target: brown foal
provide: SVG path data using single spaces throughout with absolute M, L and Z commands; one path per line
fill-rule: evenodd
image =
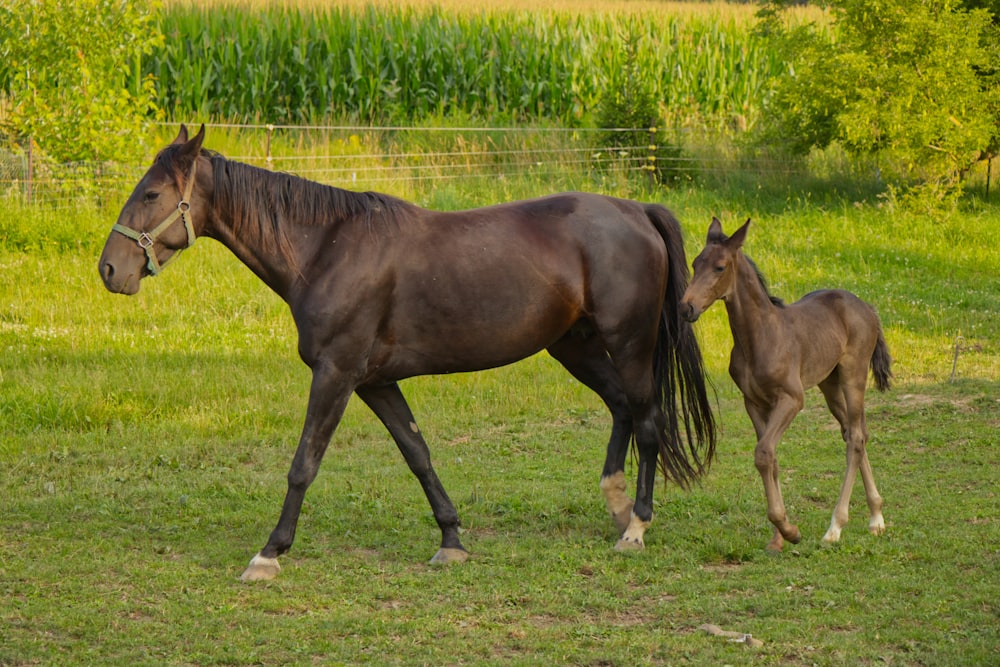
M 755 464 L 764 482 L 769 519 L 776 528 L 768 550 L 781 551 L 785 539 L 795 544 L 801 539 L 799 528 L 788 520 L 779 485 L 775 450 L 779 439 L 802 407 L 804 391 L 818 385 L 839 425 L 846 444 L 846 474 L 824 543 L 837 542 L 848 519 L 848 506 L 855 478 L 860 469 L 868 504 L 870 532 L 877 535 L 885 531 L 881 499 L 874 481 L 865 445 L 869 436 L 864 413 L 864 400 L 869 366 L 879 391 L 890 388 L 890 357 L 878 317 L 872 307 L 845 290 L 814 291 L 789 306 L 770 295 L 756 266 L 741 252 L 750 221 L 727 238 L 718 219 L 712 218 L 705 248 L 693 262 L 694 275 L 681 301 L 681 314 L 693 323 L 716 299 L 724 300 L 734 342 L 728 371 L 744 396 L 745 406 L 756 432 Z

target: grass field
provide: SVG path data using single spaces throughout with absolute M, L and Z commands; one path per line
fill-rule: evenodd
M 996 473 L 1000 419 L 1000 212 L 970 201 L 966 212 L 931 220 L 847 201 L 682 189 L 631 194 L 667 203 L 684 222 L 690 258 L 698 250 L 711 215 L 720 215 L 729 230 L 751 214 L 756 220 L 746 250 L 769 276 L 774 292 L 790 299 L 823 284 L 847 287 L 878 306 L 895 359 L 896 388 L 869 396 L 870 451 L 889 529 L 881 539 L 868 535 L 861 490 L 855 489 L 852 520 L 837 547 L 819 546 L 843 475 L 844 455 L 837 428 L 814 392 L 779 448 L 785 499 L 805 538 L 776 557 L 763 552 L 770 533 L 753 458 L 752 430 L 725 370 L 730 340 L 720 305 L 697 324 L 717 392 L 722 431 L 719 459 L 702 485 L 689 493 L 658 486 L 656 516 L 643 554 L 620 555 L 597 486 L 609 421 L 599 401 L 543 354 L 508 368 L 478 374 L 408 380 L 402 385 L 429 441 L 439 474 L 462 515 L 470 562 L 444 570 L 427 566 L 439 536 L 422 493 L 383 429 L 360 402 L 352 403 L 307 497 L 295 545 L 274 582 L 244 586 L 237 578 L 274 526 L 305 405 L 309 374 L 296 357 L 294 334 L 286 308 L 220 246 L 203 240 L 132 299 L 106 294 L 96 274 L 96 258 L 116 211 L 51 212 L 9 207 L 0 212 L 0 497 L 4 498 L 0 524 L 0 664 L 547 664 L 618 665 L 650 664 L 915 665 L 990 664 L 1000 660 L 1000 536 Z M 543 182 L 469 189 L 443 183 L 418 198 L 458 208 L 549 191 Z M 698 630 L 706 622 L 764 641 L 754 649 Z M 964 341 L 954 382 L 949 382 L 957 337 Z

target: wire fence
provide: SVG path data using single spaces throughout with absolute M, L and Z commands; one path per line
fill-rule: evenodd
M 503 128 L 458 128 L 445 130 L 393 127 L 322 126 L 318 127 L 221 125 L 211 128 L 227 130 L 225 157 L 268 169 L 284 171 L 327 184 L 351 188 L 379 189 L 453 179 L 538 178 L 612 168 L 622 172 L 649 171 L 657 153 L 653 146 L 612 151 L 605 146 L 571 138 L 564 131 L 510 130 Z M 0 195 L 34 205 L 69 208 L 83 200 L 101 202 L 102 197 L 119 197 L 139 180 L 149 165 L 102 162 L 82 162 L 55 164 L 41 157 L 38 147 L 27 141 L 22 152 L 0 152 Z M 414 135 L 434 135 L 434 139 L 412 139 Z M 307 142 L 289 134 L 312 135 Z
M 655 179 L 702 179 L 723 180 L 737 174 L 788 182 L 807 175 L 812 169 L 807 162 L 719 148 L 710 141 L 693 142 L 685 131 L 650 128 L 538 128 L 482 127 L 432 128 L 396 126 L 209 124 L 210 143 L 228 158 L 264 168 L 288 172 L 323 183 L 353 189 L 374 189 L 394 193 L 452 180 L 521 179 L 557 179 L 571 183 L 609 172 L 629 177 L 645 175 Z M 17 199 L 32 205 L 68 208 L 82 203 L 120 203 L 122 194 L 131 190 L 150 164 L 95 162 L 54 164 L 42 157 L 30 141 L 18 152 L 0 150 L 0 198 Z M 175 125 L 158 128 L 171 133 Z M 877 180 L 877 172 L 863 178 Z

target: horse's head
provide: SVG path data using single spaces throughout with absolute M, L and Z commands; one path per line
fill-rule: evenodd
M 195 137 L 189 140 L 187 128 L 182 124 L 179 133 L 172 144 L 160 152 L 152 166 L 141 179 L 126 202 L 107 240 L 99 262 L 99 271 L 107 290 L 118 293 L 135 294 L 143 277 L 158 274 L 162 267 L 182 250 L 190 246 L 206 225 L 208 210 L 206 187 L 197 187 L 210 181 L 209 168 L 198 169 L 204 133 L 204 125 Z
M 693 260 L 693 276 L 680 302 L 680 311 L 683 317 L 691 322 L 696 321 L 705 310 L 718 299 L 726 299 L 730 294 L 735 283 L 736 271 L 734 264 L 745 240 L 750 222 L 749 218 L 730 238 L 723 233 L 721 222 L 714 216 L 708 231 L 705 249 Z

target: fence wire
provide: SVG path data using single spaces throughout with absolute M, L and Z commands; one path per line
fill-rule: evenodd
M 226 142 L 238 145 L 227 158 L 269 169 L 283 171 L 335 186 L 357 189 L 468 179 L 560 178 L 575 179 L 596 173 L 682 175 L 692 178 L 724 174 L 738 169 L 781 176 L 798 174 L 800 167 L 784 159 L 743 159 L 737 164 L 731 156 L 691 155 L 676 146 L 648 143 L 657 128 L 449 128 L 216 124 L 209 127 L 226 132 Z M 87 163 L 53 164 L 27 153 L 0 152 L 0 197 L 15 198 L 34 205 L 67 208 L 86 203 L 118 203 L 142 176 L 149 164 Z M 288 135 L 300 133 L 298 141 L 287 141 Z M 279 137 L 286 139 L 281 147 L 277 147 Z M 608 142 L 626 145 L 609 148 Z

